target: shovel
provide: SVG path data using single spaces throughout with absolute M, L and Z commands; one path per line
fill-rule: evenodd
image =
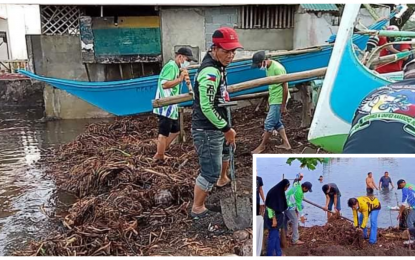
M 221 205 L 221 210 L 224 222 L 228 229 L 233 231 L 237 230 L 241 230 L 252 226 L 252 208 L 249 197 L 238 197 L 237 193 L 236 178 L 234 164 L 234 148 L 232 145 L 230 148 L 230 161 L 229 168 L 231 179 L 231 185 L 232 193 L 231 197 L 221 199 L 220 203 Z M 238 102 L 227 102 L 219 105 L 219 107 L 226 107 L 227 111 L 228 123 L 231 128 L 231 116 L 230 107 L 235 106 Z

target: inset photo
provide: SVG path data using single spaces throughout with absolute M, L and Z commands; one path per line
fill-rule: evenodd
M 415 190 L 413 169 L 415 158 L 312 158 L 308 157 L 298 158 L 264 155 L 254 157 L 254 172 L 256 172 L 256 214 L 255 239 L 257 256 L 415 256 Z

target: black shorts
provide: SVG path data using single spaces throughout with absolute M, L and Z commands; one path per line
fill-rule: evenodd
M 168 137 L 170 133 L 177 133 L 180 131 L 180 127 L 179 120 L 176 120 L 172 119 L 162 116 L 158 116 L 159 120 L 158 126 L 159 128 L 159 135 L 162 135 Z

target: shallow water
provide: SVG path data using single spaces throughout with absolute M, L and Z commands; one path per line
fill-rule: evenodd
M 40 120 L 43 115 L 42 109 L 2 109 L 0 113 L 0 255 L 10 255 L 15 250 L 24 247 L 28 241 L 39 238 L 53 230 L 53 225 L 40 209 L 43 204 L 47 212 L 55 209 L 50 207 L 57 202 L 48 203 L 50 199 L 60 198 L 64 200 L 69 198 L 64 194 L 56 194 L 54 182 L 44 175 L 44 169 L 36 164 L 44 153 L 45 149 L 58 146 L 71 141 L 78 135 L 83 132 L 86 125 L 94 122 L 103 121 L 98 119 L 78 120 L 67 120 L 44 122 Z
M 375 191 L 375 195 L 380 200 L 382 207 L 378 220 L 378 227 L 398 226 L 397 212 L 389 211 L 386 206 L 397 206 L 397 201 L 401 202 L 402 195 L 401 191 L 396 189 L 396 183 L 399 179 L 403 178 L 410 183 L 415 183 L 415 176 L 414 172 L 415 158 L 337 158 L 331 159 L 328 163 L 320 165 L 313 171 L 300 168 L 300 164 L 297 160 L 290 167 L 286 162 L 287 158 L 257 158 L 257 167 L 258 175 L 263 178 L 264 186 L 264 192 L 266 192 L 281 180 L 284 175 L 292 182 L 296 175 L 300 172 L 304 174 L 303 182 L 308 181 L 313 184 L 313 193 L 305 193 L 305 198 L 322 206 L 325 206 L 325 197 L 322 191 L 322 186 L 327 183 L 336 183 L 342 193 L 341 200 L 342 215 L 352 219 L 352 213 L 351 209 L 347 207 L 347 200 L 352 197 L 364 196 L 366 193 L 366 186 L 365 181 L 368 172 L 372 171 L 376 185 L 379 185 L 379 180 L 386 170 L 388 171 L 394 185 L 395 189 L 384 191 Z M 320 209 L 304 202 L 305 210 L 308 220 L 306 225 L 323 225 L 326 221 L 326 214 Z M 319 175 L 323 175 L 323 184 L 318 181 Z

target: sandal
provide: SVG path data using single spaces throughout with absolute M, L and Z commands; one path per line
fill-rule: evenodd
M 211 212 L 210 210 L 206 209 L 206 210 L 200 213 L 196 213 L 192 212 L 190 214 L 193 219 L 196 220 L 209 216 Z

